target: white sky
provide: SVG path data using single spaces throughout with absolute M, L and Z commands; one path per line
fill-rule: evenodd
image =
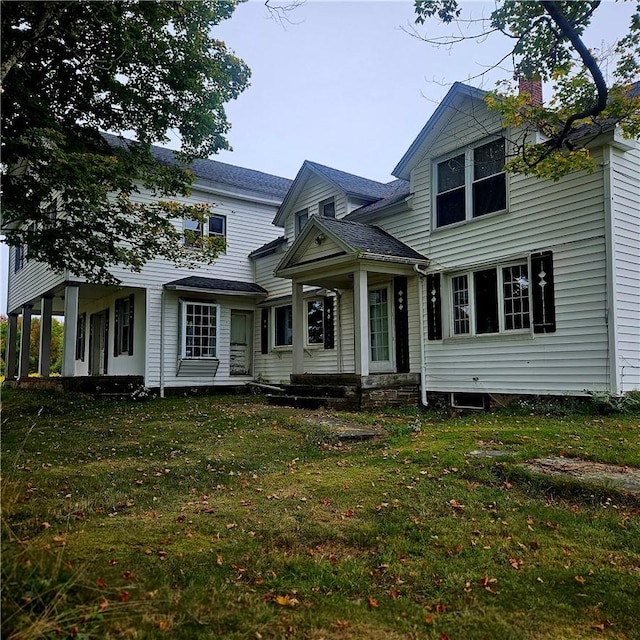
M 213 35 L 226 43 L 252 70 L 251 86 L 226 108 L 231 127 L 228 137 L 234 152 L 221 152 L 215 159 L 293 179 L 305 158 L 385 183 L 392 179 L 391 172 L 454 81 L 460 81 L 491 90 L 497 80 L 511 78 L 510 60 L 481 78 L 475 78 L 502 59 L 512 42 L 499 34 L 480 42 L 465 42 L 450 49 L 434 47 L 410 35 L 414 19 L 413 0 L 312 0 L 297 8 L 284 25 L 270 18 L 262 0 L 252 0 L 238 7 L 231 19 L 216 28 Z M 636 3 L 607 1 L 603 2 L 585 39 L 591 48 L 600 48 L 625 34 Z M 0 243 L 0 312 L 6 312 L 7 246 Z M 478 18 L 490 15 L 494 2 L 462 2 L 468 17 Z M 418 28 L 421 33 L 444 34 L 434 22 Z

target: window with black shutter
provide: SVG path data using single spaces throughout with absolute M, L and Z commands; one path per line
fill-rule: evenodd
M 427 304 L 428 336 L 428 340 L 442 340 L 442 320 L 441 297 L 441 274 L 427 274 L 427 294 L 426 298 Z
M 134 336 L 133 332 L 134 314 L 134 295 L 132 294 L 126 298 L 117 299 L 115 302 L 115 318 L 114 341 L 114 356 L 123 355 L 133 355 L 133 346 Z
M 546 251 L 532 254 L 531 259 L 532 298 L 533 308 L 533 323 L 534 333 L 552 333 L 556 331 L 555 304 L 553 256 L 552 251 Z

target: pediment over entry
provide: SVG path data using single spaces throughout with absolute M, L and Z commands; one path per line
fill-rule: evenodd
M 312 216 L 301 233 L 275 269 L 275 276 L 293 278 L 300 272 L 318 268 L 325 264 L 330 265 L 353 263 L 364 260 L 410 265 L 417 264 L 426 266 L 428 262 L 427 258 L 379 227 L 350 221 Z

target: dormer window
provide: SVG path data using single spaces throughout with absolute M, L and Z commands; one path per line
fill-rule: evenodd
M 319 206 L 320 216 L 328 218 L 336 218 L 335 202 L 334 198 L 329 198 L 321 202 Z
M 488 214 L 506 210 L 506 175 L 504 171 L 505 155 L 505 142 L 501 137 L 490 142 L 474 147 L 470 147 L 462 153 L 437 161 L 435 165 L 435 227 L 441 227 L 465 221 Z
M 295 220 L 295 232 L 297 236 L 301 232 L 308 220 L 309 214 L 308 209 L 303 209 L 303 210 L 296 212 L 294 216 Z

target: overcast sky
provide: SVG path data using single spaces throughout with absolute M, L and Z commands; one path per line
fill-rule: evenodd
M 503 36 L 496 35 L 479 42 L 465 42 L 452 48 L 435 48 L 411 34 L 414 28 L 413 0 L 373 1 L 312 0 L 295 9 L 284 24 L 272 19 L 262 0 L 253 0 L 238 7 L 231 19 L 216 28 L 214 34 L 252 68 L 251 86 L 237 99 L 226 107 L 232 127 L 228 136 L 233 152 L 221 152 L 215 159 L 293 179 L 305 158 L 385 183 L 392 179 L 391 172 L 454 81 L 461 81 L 486 89 L 493 89 L 497 80 L 512 78 L 510 59 L 493 68 L 506 54 L 511 43 Z M 590 48 L 600 48 L 625 34 L 636 2 L 604 2 L 596 14 L 594 24 L 585 39 Z M 6 312 L 7 246 L 0 243 L 0 312 Z M 463 2 L 467 17 L 479 18 L 490 15 L 494 2 Z M 418 30 L 431 36 L 445 34 L 434 23 Z

